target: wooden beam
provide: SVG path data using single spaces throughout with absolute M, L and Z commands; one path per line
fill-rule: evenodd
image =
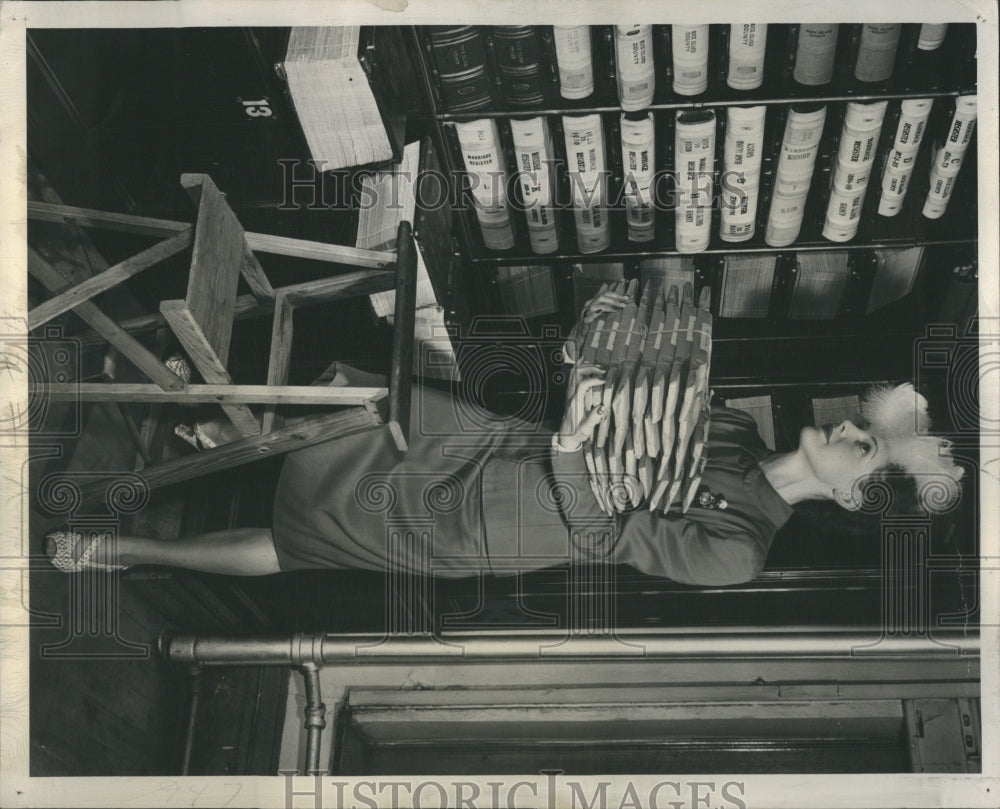
M 374 271 L 369 269 L 356 272 L 348 273 L 308 282 L 281 287 L 280 291 L 286 295 L 293 306 L 308 306 L 343 298 L 363 295 L 392 288 L 395 281 L 395 274 L 393 270 Z
M 166 321 L 161 313 L 151 313 L 147 315 L 137 316 L 123 320 L 118 323 L 121 329 L 131 334 L 142 333 L 167 326 Z M 265 315 L 273 311 L 273 304 L 258 302 L 253 295 L 239 295 L 236 300 L 234 311 L 234 320 L 238 320 Z M 100 335 L 86 330 L 71 336 L 81 341 L 82 345 L 86 346 L 107 340 Z
M 74 307 L 73 312 L 87 323 L 105 340 L 116 348 L 163 390 L 174 392 L 184 390 L 184 381 L 171 372 L 156 356 L 107 316 L 92 302 L 86 301 Z M 69 286 L 61 272 L 50 264 L 37 251 L 28 247 L 28 271 L 52 292 L 57 292 Z
M 396 258 L 391 252 L 371 250 L 279 236 L 247 232 L 247 242 L 254 251 L 346 265 L 369 269 L 383 269 L 393 262 Z
M 407 451 L 411 408 L 411 394 L 415 332 L 415 312 L 417 273 L 417 255 L 410 223 L 404 220 L 399 224 L 397 239 L 397 261 L 394 326 L 389 384 L 389 427 L 399 450 Z
M 197 369 L 207 383 L 229 385 L 232 381 L 224 365 L 216 354 L 184 301 L 179 300 L 161 301 L 160 310 Z M 248 436 L 259 433 L 260 427 L 251 411 L 244 405 L 223 405 L 224 411 L 241 435 Z
M 192 193 L 200 187 L 200 200 L 185 301 L 187 312 L 198 326 L 207 344 L 224 369 L 228 360 L 234 309 L 240 270 L 245 250 L 244 232 L 221 192 L 207 175 L 184 174 L 181 182 Z
M 29 219 L 65 224 L 70 220 L 84 227 L 100 228 L 141 235 L 165 237 L 191 226 L 191 223 L 111 212 L 101 211 L 93 209 L 29 200 L 26 205 Z
M 39 383 L 31 386 L 31 390 L 47 396 L 52 402 L 77 401 L 116 401 L 168 403 L 260 404 L 330 406 L 359 406 L 385 399 L 389 394 L 387 387 L 331 387 L 323 385 L 276 385 L 189 384 L 185 390 L 178 392 L 165 391 L 155 385 L 146 383 L 71 383 Z
M 150 463 L 152 459 L 148 448 L 142 436 L 140 431 L 129 412 L 125 409 L 124 402 L 118 401 L 114 404 L 124 423 L 127 432 L 144 464 Z
M 285 294 L 279 294 L 275 299 L 275 303 L 267 381 L 267 386 L 286 386 L 288 381 L 293 335 L 293 318 L 294 308 Z M 267 433 L 282 426 L 274 404 L 269 404 L 265 408 L 262 420 L 262 432 Z
M 28 329 L 33 330 L 54 318 L 120 283 L 130 277 L 151 267 L 191 245 L 193 238 L 193 231 L 190 227 L 139 253 L 80 283 L 33 309 L 28 314 Z
M 393 253 L 252 232 L 246 232 L 248 246 L 254 251 L 374 269 L 384 268 L 395 260 Z M 63 223 L 68 219 L 76 220 L 82 226 L 103 228 L 153 236 L 168 236 L 190 226 L 190 223 L 100 211 L 92 209 L 30 201 L 27 206 L 29 219 Z
M 143 470 L 141 475 L 150 490 L 191 480 L 212 473 L 226 470 L 264 458 L 269 458 L 343 436 L 360 432 L 378 426 L 370 414 L 362 408 L 353 408 L 339 413 L 317 417 L 277 431 L 243 439 L 212 449 L 206 450 L 152 466 Z M 116 473 L 108 471 L 108 477 L 80 487 L 81 504 L 91 504 L 105 497 L 109 480 L 113 479 Z
M 244 238 L 244 253 L 242 262 L 240 266 L 240 272 L 247 283 L 254 298 L 263 303 L 272 303 L 275 296 L 274 290 L 252 250 Z

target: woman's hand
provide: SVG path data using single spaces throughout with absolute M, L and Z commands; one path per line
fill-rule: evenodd
M 605 376 L 604 370 L 589 363 L 579 363 L 573 369 L 569 378 L 565 411 L 558 435 L 558 443 L 564 451 L 575 452 L 591 437 L 599 423 L 609 415 L 609 410 L 600 403 L 586 411 L 587 392 L 604 384 Z
M 577 322 L 564 345 L 563 352 L 566 363 L 575 363 L 580 354 L 584 328 L 601 315 L 622 309 L 631 301 L 631 297 L 625 294 L 604 290 L 585 302 L 580 318 Z

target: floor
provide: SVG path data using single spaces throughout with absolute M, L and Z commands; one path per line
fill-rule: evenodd
M 184 745 L 192 693 L 190 672 L 163 660 L 156 642 L 164 630 L 228 634 L 266 631 L 269 619 L 240 587 L 238 580 L 156 568 L 138 568 L 118 574 L 92 573 L 71 576 L 60 573 L 40 559 L 30 577 L 30 603 L 33 619 L 30 638 L 31 772 L 33 776 L 180 774 L 184 761 Z M 207 773 L 270 773 L 279 741 L 274 736 L 277 717 L 268 718 L 261 705 L 284 704 L 285 674 L 252 670 L 205 671 L 189 771 Z M 253 485 L 239 491 L 232 478 L 215 476 L 185 490 L 157 492 L 140 512 L 124 519 L 120 528 L 168 541 L 181 535 L 264 518 L 253 513 L 267 507 L 267 499 L 254 496 Z M 30 464 L 34 484 L 50 472 L 84 473 L 95 468 L 129 469 L 136 453 L 113 405 L 99 404 L 84 410 L 77 436 L 54 442 L 64 448 L 64 459 L 40 459 Z M 31 552 L 41 554 L 44 534 L 66 518 L 32 511 Z M 243 478 L 266 484 L 265 475 Z

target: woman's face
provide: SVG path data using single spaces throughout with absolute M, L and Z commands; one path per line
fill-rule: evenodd
M 887 450 L 872 433 L 847 420 L 837 425 L 825 425 L 821 428 L 805 427 L 800 436 L 800 450 L 817 479 L 832 490 L 836 490 L 843 494 L 851 493 L 857 481 L 886 465 Z

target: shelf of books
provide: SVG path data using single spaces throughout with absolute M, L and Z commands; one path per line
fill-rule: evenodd
M 739 296 L 717 282 L 712 303 L 719 317 L 835 318 L 887 304 L 912 281 L 927 249 L 974 244 L 976 237 L 976 27 L 968 24 L 748 24 L 692 25 L 425 27 L 417 32 L 420 53 L 448 163 L 463 183 L 454 190 L 466 258 L 473 266 L 496 270 L 505 301 L 521 296 L 536 312 L 543 301 L 556 301 L 560 278 L 610 275 L 633 277 L 658 262 L 694 257 L 711 278 L 752 278 L 772 293 Z

